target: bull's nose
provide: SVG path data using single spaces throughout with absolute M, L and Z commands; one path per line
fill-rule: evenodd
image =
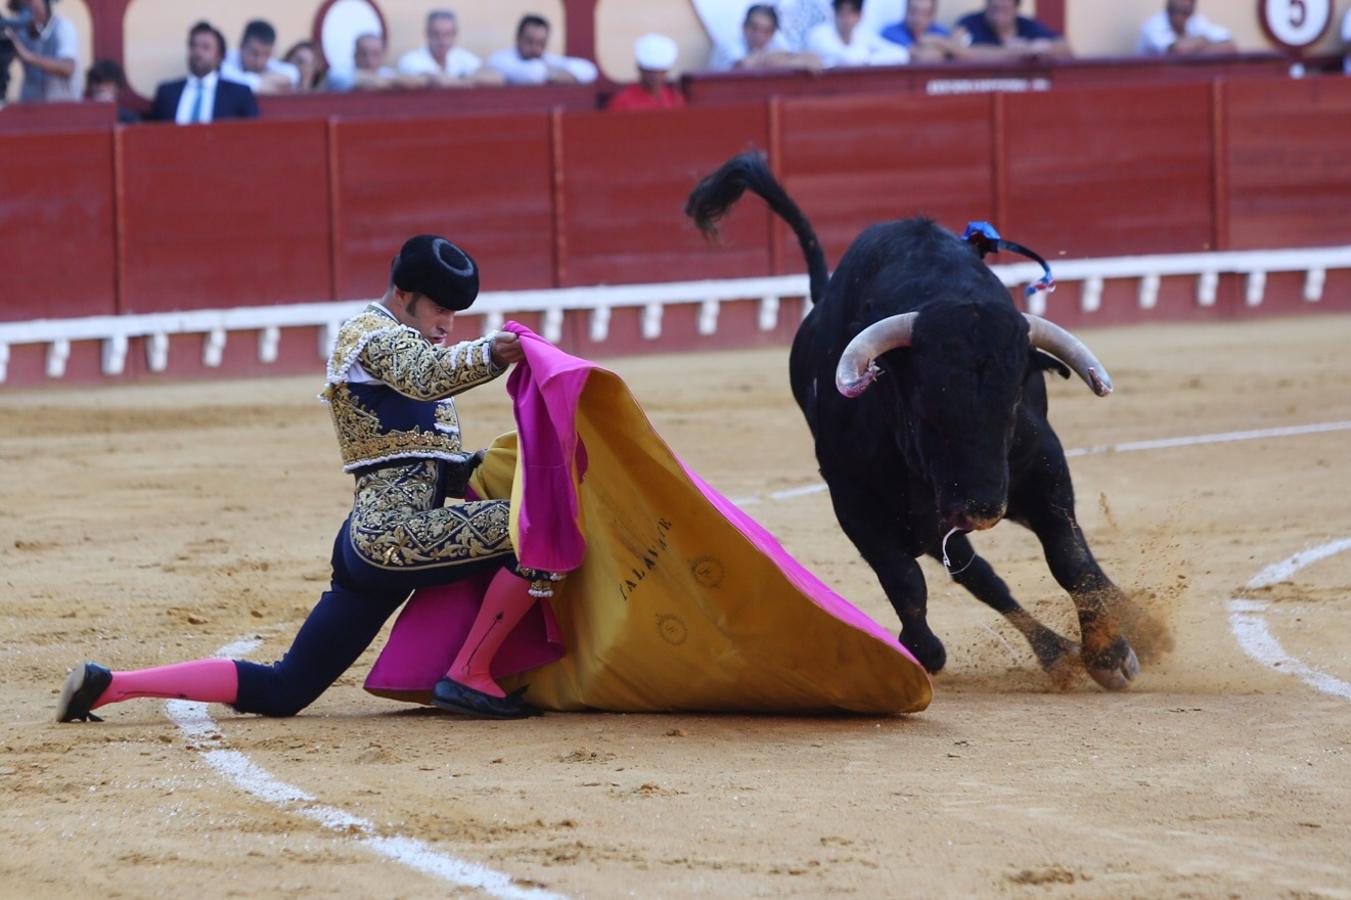
M 977 509 L 966 507 L 957 507 L 950 511 L 946 519 L 948 526 L 965 532 L 987 530 L 993 527 L 1002 519 L 1004 510 Z

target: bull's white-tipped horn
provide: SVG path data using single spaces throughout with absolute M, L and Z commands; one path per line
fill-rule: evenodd
M 1098 396 L 1105 397 L 1113 391 L 1111 378 L 1103 365 L 1086 345 L 1066 330 L 1044 318 L 1024 313 L 1029 325 L 1029 343 L 1035 348 L 1046 351 L 1062 361 L 1078 374 Z
M 858 334 L 846 347 L 837 366 L 836 387 L 842 395 L 851 398 L 859 396 L 876 377 L 880 370 L 873 361 L 890 350 L 910 346 L 914 324 L 919 313 L 909 312 L 888 317 L 873 324 Z

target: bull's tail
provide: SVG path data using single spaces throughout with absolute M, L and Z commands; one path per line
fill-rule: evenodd
M 718 221 L 742 195 L 748 189 L 763 199 L 775 213 L 790 225 L 798 239 L 808 267 L 811 299 L 813 304 L 818 303 L 823 296 L 828 276 L 826 262 L 818 239 L 809 221 L 773 176 L 764 155 L 756 150 L 735 156 L 701 181 L 690 194 L 684 210 L 708 239 L 717 234 Z

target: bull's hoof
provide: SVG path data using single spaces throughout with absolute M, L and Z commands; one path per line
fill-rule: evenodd
M 942 670 L 946 661 L 946 651 L 940 640 L 931 633 L 914 638 L 903 631 L 899 638 L 901 643 L 925 669 L 930 674 L 936 674 Z
M 1119 638 L 1104 652 L 1084 661 L 1091 677 L 1102 687 L 1108 690 L 1123 690 L 1139 673 L 1139 664 L 1136 654 L 1124 638 Z
M 1082 669 L 1082 663 L 1079 645 L 1065 640 L 1065 645 L 1055 657 L 1047 657 L 1038 652 L 1039 661 L 1055 689 L 1062 691 L 1069 690 Z

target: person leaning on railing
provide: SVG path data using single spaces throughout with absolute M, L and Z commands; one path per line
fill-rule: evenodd
M 813 53 L 793 52 L 779 27 L 778 10 L 771 4 L 753 4 L 747 10 L 741 28 L 741 36 L 728 43 L 716 42 L 708 62 L 708 70 L 715 71 L 750 70 L 784 68 L 819 70 L 822 66 L 820 58 Z
M 10 0 L 9 9 L 13 12 L 27 15 L 27 24 L 18 27 L 6 26 L 2 36 L 12 42 L 14 56 L 22 63 L 24 78 L 19 98 L 22 103 L 81 100 L 82 89 L 77 32 L 69 20 L 52 12 L 51 4 L 56 0 Z
M 540 16 L 531 14 L 523 17 L 518 25 L 514 47 L 497 51 L 489 57 L 488 67 L 499 73 L 507 84 L 518 85 L 566 84 L 592 84 L 599 74 L 594 63 L 585 59 L 550 53 L 546 50 L 550 29 L 548 21 Z
M 247 23 L 242 35 L 239 49 L 228 52 L 221 64 L 221 73 L 229 81 L 246 85 L 256 94 L 288 93 L 300 89 L 301 73 L 294 65 L 275 59 L 274 52 L 277 37 L 275 29 L 268 21 L 255 19 Z
M 955 27 L 952 46 L 954 58 L 969 60 L 1013 61 L 1038 58 L 1068 58 L 1073 54 L 1065 38 L 1034 18 L 1016 15 L 1020 0 L 986 0 L 984 11 L 969 14 L 958 21 Z
M 908 0 L 903 20 L 885 28 L 880 32 L 883 38 L 908 49 L 912 63 L 940 62 L 952 56 L 952 34 L 950 30 L 936 23 L 937 0 Z
M 1196 0 L 1167 0 L 1163 9 L 1146 21 L 1142 27 L 1137 49 L 1139 55 L 1154 56 L 1190 56 L 1234 53 L 1238 50 L 1229 30 L 1208 20 L 1196 11 Z
M 459 33 L 457 16 L 450 10 L 438 9 L 428 13 L 425 26 L 426 42 L 423 46 L 407 52 L 400 57 L 397 68 L 405 86 L 447 87 L 466 87 L 485 84 L 501 84 L 501 78 L 494 72 L 484 67 L 478 56 L 457 44 Z
M 819 56 L 826 68 L 853 66 L 902 65 L 910 62 L 910 55 L 906 48 L 885 39 L 862 21 L 863 0 L 833 0 L 834 19 L 816 25 L 807 34 L 805 50 Z
M 354 39 L 352 62 L 345 66 L 334 65 L 329 69 L 325 86 L 329 91 L 380 90 L 398 87 L 423 87 L 426 81 L 420 76 L 401 76 L 395 68 L 386 64 L 387 43 L 384 34 L 376 32 L 368 32 L 359 35 Z

